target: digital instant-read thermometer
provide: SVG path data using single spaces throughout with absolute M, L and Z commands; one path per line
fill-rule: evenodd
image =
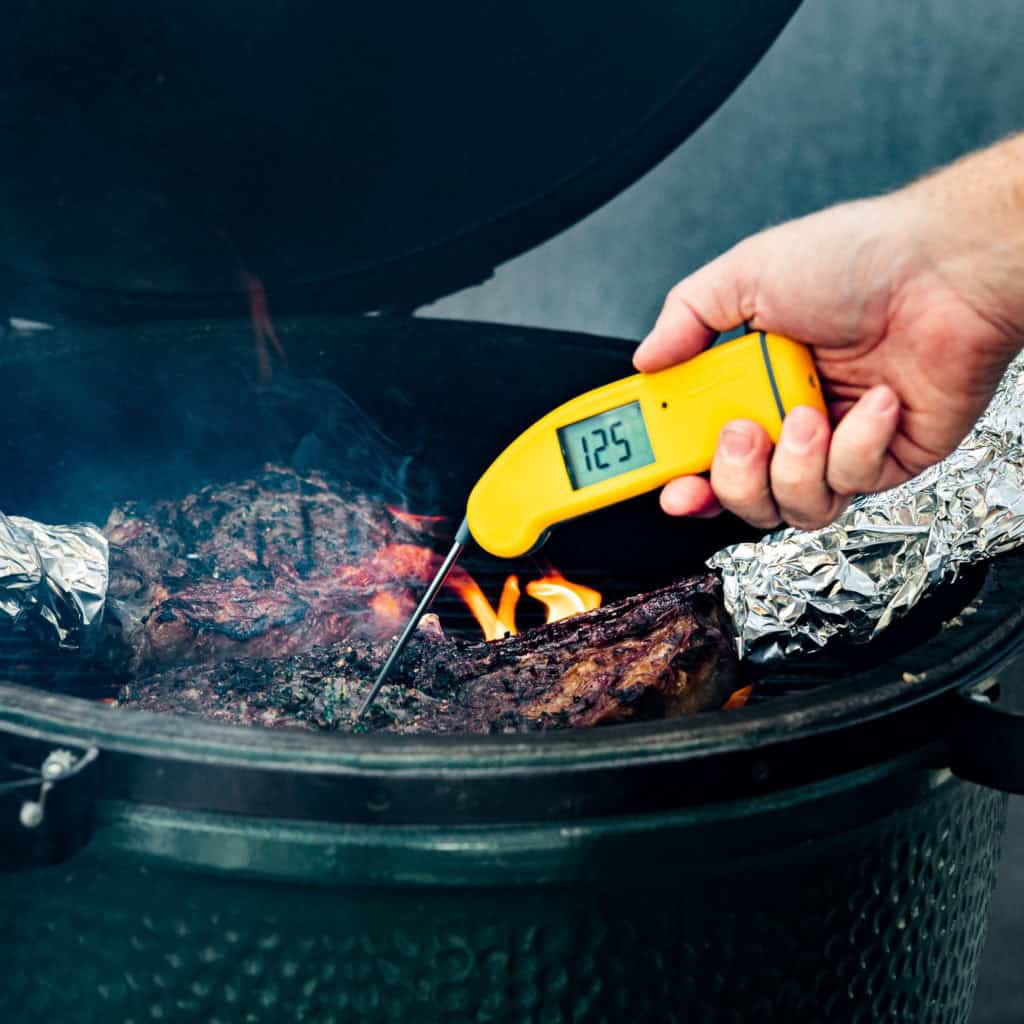
M 776 442 L 787 410 L 803 404 L 825 411 L 825 401 L 809 349 L 783 336 L 757 332 L 712 348 L 688 361 L 656 372 L 636 374 L 580 395 L 555 409 L 520 434 L 488 468 L 470 493 L 465 519 L 457 532 L 454 545 L 407 624 L 356 718 L 369 708 L 416 627 L 470 538 L 494 556 L 509 558 L 525 555 L 540 546 L 553 526 L 655 489 L 676 477 L 709 471 L 720 431 L 729 421 L 742 418 L 757 421 Z

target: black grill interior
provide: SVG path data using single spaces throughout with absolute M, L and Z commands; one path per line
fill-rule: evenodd
M 112 505 L 123 500 L 176 497 L 211 481 L 241 479 L 267 461 L 325 470 L 418 513 L 447 515 L 454 528 L 471 485 L 493 456 L 524 426 L 569 396 L 629 372 L 629 343 L 550 332 L 441 321 L 330 318 L 288 321 L 277 325 L 289 357 L 268 385 L 256 379 L 255 349 L 247 321 L 11 334 L 0 351 L 0 370 L 22 381 L 19 401 L 0 408 L 0 475 L 5 487 L 0 509 L 50 522 L 104 521 Z M 495 605 L 507 573 L 516 572 L 522 584 L 554 565 L 569 578 L 602 591 L 606 602 L 703 570 L 705 559 L 722 545 L 751 536 L 733 520 L 675 522 L 660 514 L 651 495 L 565 526 L 536 557 L 506 563 L 472 551 L 463 562 Z M 981 581 L 980 570 L 926 603 L 905 622 L 868 647 L 810 657 L 770 672 L 750 667 L 758 699 L 808 690 L 826 681 L 885 664 L 888 658 L 921 642 L 957 644 L 956 633 L 943 633 L 941 623 L 962 608 Z M 23 637 L 0 633 L 0 670 L 8 679 L 91 696 L 112 694 L 111 680 L 76 656 L 39 652 Z M 434 607 L 448 633 L 470 637 L 480 632 L 457 596 L 445 590 Z M 543 622 L 543 607 L 524 594 L 518 607 L 520 629 Z

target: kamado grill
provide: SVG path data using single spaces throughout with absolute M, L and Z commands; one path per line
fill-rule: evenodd
M 963 575 L 870 645 L 743 673 L 755 696 L 746 707 L 675 719 L 513 735 L 363 735 L 251 728 L 106 706 L 93 699 L 107 681 L 6 635 L 0 648 L 0 898 L 4 919 L 3 1021 L 754 1021 L 966 1021 L 970 1008 L 1009 791 L 1024 792 L 1024 731 L 1000 691 L 1020 673 L 1023 556 L 1012 554 Z M 735 1 L 712 6 L 633 4 L 628 11 L 520 5 L 513 18 L 475 7 L 421 15 L 298 5 L 246 15 L 182 4 L 166 19 L 112 2 L 79 17 L 17 4 L 4 110 L 4 293 L 12 315 L 51 323 L 11 325 L 0 343 L 0 365 L 11 396 L 0 408 L 2 510 L 46 522 L 103 521 L 114 504 L 188 494 L 208 482 L 247 478 L 268 462 L 310 468 L 325 460 L 367 490 L 399 486 L 410 510 L 458 518 L 467 491 L 497 449 L 525 424 L 563 399 L 627 371 L 631 342 L 548 331 L 415 319 L 396 313 L 483 276 L 494 263 L 566 225 L 626 184 L 694 129 L 762 53 L 796 4 Z M 578 522 L 554 536 L 543 558 L 611 601 L 701 570 L 705 557 L 737 536 L 735 524 L 670 524 L 646 497 Z M 493 601 L 508 572 L 531 580 L 544 569 L 535 559 L 501 565 L 478 554 L 465 565 Z M 450 592 L 436 609 L 447 630 L 466 634 L 472 623 Z M 263 347 L 261 368 L 244 298 L 247 288 Z M 391 476 L 375 452 L 402 453 Z

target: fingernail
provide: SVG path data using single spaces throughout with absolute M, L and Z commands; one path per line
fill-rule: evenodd
M 897 403 L 896 395 L 887 387 L 881 387 L 870 390 L 863 398 L 864 407 L 867 411 L 877 415 L 889 413 Z
M 797 450 L 805 450 L 816 440 L 820 426 L 819 418 L 810 408 L 799 407 L 791 410 L 785 419 L 782 431 L 782 441 L 785 446 Z
M 754 440 L 749 430 L 741 426 L 727 425 L 720 434 L 719 443 L 724 454 L 731 458 L 742 458 L 748 456 L 754 448 Z

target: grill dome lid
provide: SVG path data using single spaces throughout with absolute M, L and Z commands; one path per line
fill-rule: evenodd
M 561 230 L 629 184 L 689 135 L 725 98 L 772 42 L 800 0 L 722 0 L 712 3 L 636 0 L 632 4 L 455 2 L 439 5 L 213 0 L 140 5 L 123 0 L 48 6 L 17 0 L 6 13 L 0 52 L 0 196 L 0 271 L 19 300 L 17 311 L 137 312 L 148 316 L 237 309 L 241 275 L 257 274 L 274 297 L 276 310 L 354 310 L 413 305 L 485 277 L 495 264 Z

